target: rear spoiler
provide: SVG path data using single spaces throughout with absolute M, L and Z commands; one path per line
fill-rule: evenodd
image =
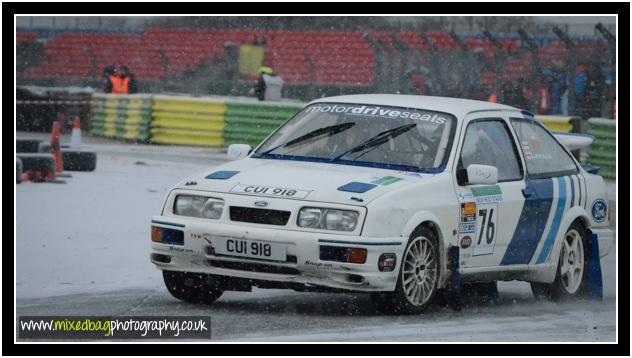
M 593 135 L 588 134 L 570 133 L 563 133 L 555 132 L 551 134 L 553 134 L 556 139 L 570 151 L 587 148 L 592 144 L 595 139 Z

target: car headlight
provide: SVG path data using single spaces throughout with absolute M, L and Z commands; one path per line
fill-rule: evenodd
M 174 212 L 176 215 L 216 219 L 220 218 L 224 207 L 224 202 L 218 199 L 200 196 L 184 195 L 178 195 L 175 200 L 174 208 Z
M 353 231 L 356 226 L 358 218 L 358 212 L 353 211 L 323 208 L 305 207 L 300 210 L 298 217 L 297 224 L 300 227 L 331 230 L 342 231 Z

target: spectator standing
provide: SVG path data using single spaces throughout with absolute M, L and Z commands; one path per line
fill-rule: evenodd
M 583 118 L 600 117 L 601 115 L 601 107 L 604 90 L 604 80 L 600 69 L 597 65 L 593 65 L 587 75 L 583 93 L 580 97 L 580 103 L 581 113 Z
M 493 90 L 492 93 L 488 96 L 487 101 L 493 103 L 497 103 L 497 96 L 495 92 Z
M 563 93 L 560 100 L 560 114 L 566 116 L 569 114 L 568 105 L 569 104 L 568 99 L 568 88 L 566 88 Z
M 111 93 L 116 94 L 128 94 L 137 93 L 137 85 L 136 81 L 134 77 L 130 72 L 127 66 L 122 65 L 117 74 L 110 76 L 111 88 Z
M 528 86 L 526 81 L 522 78 L 519 78 L 517 87 L 515 93 L 515 106 L 522 109 L 527 109 L 529 106 L 531 95 L 531 91 Z
M 511 83 L 507 81 L 503 83 L 501 88 L 500 95 L 500 102 L 504 104 L 511 105 L 511 102 L 513 98 L 513 88 Z
M 526 109 L 528 105 L 528 101 L 524 95 L 525 90 L 524 87 L 524 80 L 520 78 L 515 86 L 509 82 L 504 82 L 501 95 L 502 99 L 502 103 L 522 109 Z
M 538 78 L 536 84 L 536 110 L 537 114 L 550 114 L 551 110 L 551 97 L 547 88 L 550 81 L 548 77 L 543 81 Z
M 257 83 L 255 87 L 255 93 L 260 101 L 276 101 L 282 99 L 282 91 L 284 82 L 280 77 L 275 74 L 272 68 L 265 66 L 261 66 L 259 70 L 260 75 Z
M 103 70 L 102 77 L 102 88 L 103 92 L 107 93 L 111 93 L 112 91 L 112 82 L 110 77 L 115 75 L 116 73 L 116 69 L 114 65 L 108 65 L 110 66 L 106 66 Z
M 425 80 L 421 73 L 412 71 L 408 73 L 409 85 L 409 93 L 417 95 L 427 95 L 427 90 Z
M 575 115 L 582 115 L 583 108 L 582 99 L 587 79 L 587 68 L 584 64 L 580 64 L 575 68 L 575 72 L 573 84 L 575 102 L 574 100 L 574 108 L 569 108 L 569 112 L 573 113 Z
M 566 89 L 566 77 L 564 73 L 559 71 L 554 71 L 552 81 L 549 87 L 549 91 L 551 98 L 551 114 L 562 114 L 561 103 L 561 99 L 562 95 Z

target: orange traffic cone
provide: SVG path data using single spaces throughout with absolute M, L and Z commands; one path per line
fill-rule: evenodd
M 75 116 L 73 124 L 73 127 L 71 135 L 70 146 L 72 148 L 78 148 L 80 147 L 82 143 L 81 130 L 80 120 L 79 116 Z
M 60 173 L 63 171 L 63 166 L 61 150 L 60 143 L 60 125 L 58 121 L 54 121 L 53 124 L 51 134 L 51 152 L 55 158 L 55 173 L 52 173 L 49 173 L 47 179 L 55 179 L 55 174 L 56 173 Z

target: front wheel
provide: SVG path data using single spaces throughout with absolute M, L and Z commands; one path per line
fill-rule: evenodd
M 224 290 L 222 282 L 212 275 L 197 273 L 182 272 L 163 270 L 163 277 L 166 288 L 172 296 L 180 300 L 191 303 L 199 303 L 210 304 L 217 300 L 223 294 Z
M 398 279 L 395 291 L 391 293 L 384 293 L 373 296 L 380 309 L 391 313 L 418 314 L 422 313 L 432 301 L 438 290 L 440 260 L 438 240 L 433 232 L 427 228 L 422 227 L 416 230 L 411 236 L 403 256 Z
M 531 283 L 532 290 L 536 299 L 546 298 L 555 301 L 579 296 L 586 286 L 587 256 L 586 246 L 587 240 L 587 234 L 584 228 L 579 223 L 575 222 L 569 228 L 565 235 L 560 253 L 557 272 L 555 280 L 551 284 L 539 283 Z

